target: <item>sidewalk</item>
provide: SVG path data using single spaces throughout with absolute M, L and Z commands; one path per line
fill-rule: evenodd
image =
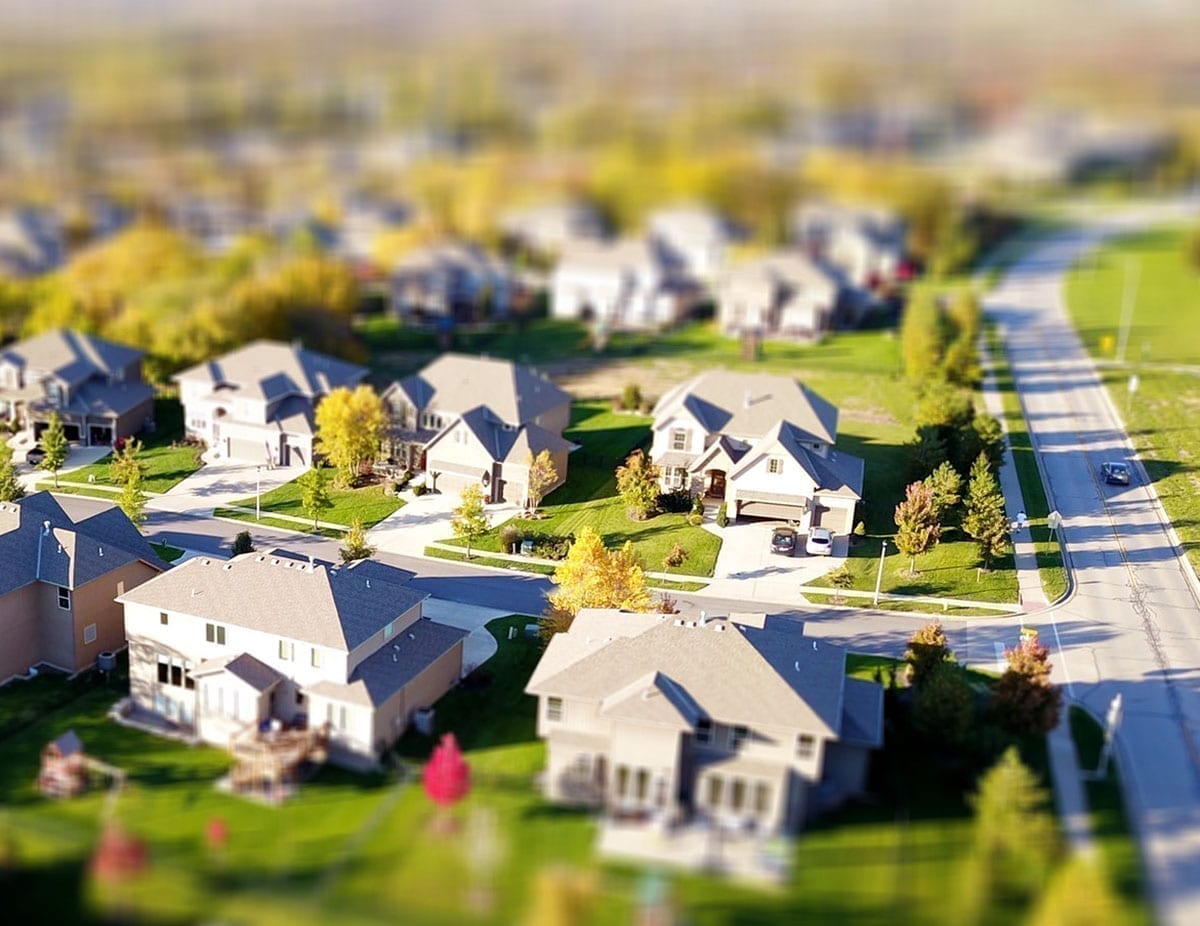
M 1078 764 L 1078 758 L 1070 732 L 1069 719 L 1069 704 L 1064 701 L 1059 723 L 1047 738 L 1055 796 L 1055 806 L 1070 848 L 1073 853 L 1091 856 L 1096 849 L 1083 782 L 1083 774 Z

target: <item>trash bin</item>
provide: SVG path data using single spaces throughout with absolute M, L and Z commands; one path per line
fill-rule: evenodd
M 526 556 L 532 556 L 534 549 L 534 543 L 532 539 L 524 539 L 520 545 L 520 554 Z

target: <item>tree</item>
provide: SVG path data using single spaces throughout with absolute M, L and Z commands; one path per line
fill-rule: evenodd
M 962 480 L 956 469 L 948 462 L 944 461 L 936 467 L 924 481 L 931 494 L 934 514 L 939 521 L 944 521 L 945 515 L 957 506 L 961 500 Z
M 584 526 L 565 557 L 557 567 L 551 579 L 558 589 L 548 595 L 550 610 L 543 628 L 544 634 L 567 629 L 579 610 L 586 607 L 619 608 L 635 611 L 648 611 L 651 606 L 651 596 L 645 585 L 644 571 L 629 542 L 617 550 L 606 550 L 598 533 L 593 528 Z
M 254 548 L 250 531 L 242 530 L 235 537 L 232 548 L 232 555 L 237 556 L 253 552 Z
M 422 779 L 425 791 L 432 801 L 441 808 L 448 808 L 464 798 L 470 792 L 470 768 L 463 758 L 454 733 L 447 733 L 442 736 L 438 745 L 434 747 L 430 760 L 424 767 Z
M 350 527 L 343 536 L 343 543 L 346 545 L 338 550 L 343 563 L 370 558 L 376 550 L 368 544 L 365 527 L 361 516 L 356 516 L 352 521 Z
M 13 449 L 4 439 L 0 437 L 0 501 L 12 502 L 24 497 L 25 491 L 17 472 L 15 463 L 13 461 Z
M 118 497 L 117 505 L 139 530 L 146 520 L 145 506 L 148 498 L 142 488 L 142 481 L 140 475 L 136 475 L 125 482 Z
M 531 453 L 527 462 L 528 469 L 527 484 L 527 507 L 534 513 L 540 505 L 545 493 L 558 480 L 558 474 L 549 450 L 544 449 L 535 456 Z
M 630 517 L 636 520 L 644 520 L 656 509 L 660 492 L 659 481 L 660 472 L 658 467 L 650 461 L 641 449 L 636 449 L 628 455 L 624 465 L 618 466 L 616 473 L 617 489 L 623 500 Z
M 908 445 L 909 471 L 912 478 L 922 479 L 948 460 L 948 448 L 939 428 L 931 426 L 918 427 L 915 441 Z
M 962 667 L 942 660 L 934 665 L 920 687 L 916 689 L 913 702 L 913 721 L 917 729 L 928 738 L 941 741 L 953 746 L 959 746 L 966 742 L 973 727 L 975 716 L 975 695 Z
M 975 417 L 971 423 L 976 449 L 987 457 L 989 464 L 994 471 L 998 471 L 1003 462 L 1004 448 L 1004 433 L 1002 425 L 993 415 L 983 414 Z
M 946 437 L 950 431 L 970 425 L 975 415 L 973 400 L 970 392 L 957 386 L 935 378 L 922 384 L 914 416 L 918 428 L 930 426 L 940 429 L 940 436 Z
M 301 506 L 307 515 L 313 519 L 313 531 L 317 531 L 320 512 L 333 508 L 333 501 L 330 496 L 324 470 L 319 468 L 312 468 L 295 481 L 301 490 Z
M 129 438 L 115 451 L 109 464 L 109 478 L 114 484 L 124 485 L 135 479 L 140 480 L 144 478 L 148 469 L 147 465 L 140 457 L 143 446 L 141 441 L 135 438 Z
M 1112 926 L 1125 921 L 1120 905 L 1097 859 L 1084 855 L 1075 855 L 1067 860 L 1058 870 L 1040 899 L 1029 922 L 1031 926 Z
M 897 526 L 894 542 L 901 553 L 910 557 L 909 576 L 915 575 L 915 556 L 930 549 L 940 540 L 941 526 L 935 514 L 932 493 L 929 487 L 921 482 L 913 482 L 906 488 L 906 498 L 895 507 L 894 520 Z
M 826 577 L 832 587 L 841 592 L 848 590 L 853 587 L 854 581 L 853 575 L 844 565 L 832 572 L 828 573 Z M 845 596 L 841 594 L 835 594 L 832 599 L 835 603 L 840 603 L 845 600 Z
M 1049 650 L 1034 638 L 1024 638 L 1019 644 L 1005 651 L 1008 667 L 992 690 L 991 710 L 999 724 L 1011 733 L 1042 735 L 1047 734 L 1058 724 L 1062 699 L 1061 690 L 1050 681 L 1051 665 L 1048 661 Z
M 41 434 L 40 443 L 45 455 L 37 467 L 52 472 L 54 479 L 54 487 L 58 489 L 58 472 L 66 462 L 69 452 L 69 446 L 63 427 L 62 422 L 57 412 L 51 412 L 46 427 Z
M 1004 500 L 985 454 L 981 453 L 972 466 L 965 505 L 966 511 L 962 526 L 964 531 L 976 541 L 986 570 L 990 567 L 992 558 L 1004 553 L 1009 543 L 1010 527 L 1004 508 Z
M 364 465 L 374 461 L 388 428 L 388 415 L 382 399 L 367 385 L 360 385 L 352 391 L 343 387 L 333 389 L 316 408 L 317 442 L 316 448 L 336 468 L 338 484 L 345 486 L 352 485 L 359 475 Z
M 466 541 L 467 559 L 471 559 L 471 544 L 474 539 L 488 530 L 490 522 L 484 506 L 484 499 L 481 487 L 477 484 L 469 484 L 462 490 L 459 506 L 452 511 L 451 526 L 455 536 Z
M 911 685 L 919 688 L 939 665 L 954 660 L 943 628 L 939 621 L 934 621 L 919 628 L 910 639 L 904 658 L 906 663 L 906 678 Z
M 926 292 L 920 292 L 909 299 L 904 311 L 900 328 L 901 353 L 906 377 L 914 383 L 925 383 L 939 375 L 939 367 L 947 335 L 947 326 L 944 314 L 934 297 Z
M 643 398 L 639 385 L 635 382 L 631 382 L 626 384 L 622 391 L 620 402 L 620 409 L 630 411 L 636 411 L 642 406 Z

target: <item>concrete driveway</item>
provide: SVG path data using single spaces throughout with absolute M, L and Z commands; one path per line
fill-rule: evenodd
M 111 448 L 102 446 L 90 447 L 76 446 L 72 445 L 69 450 L 68 459 L 59 473 L 60 480 L 70 480 L 70 472 L 91 464 L 102 458 L 111 452 Z M 17 469 L 20 480 L 27 493 L 32 495 L 36 490 L 36 484 L 44 480 L 52 480 L 53 476 L 50 472 L 30 466 L 24 462 L 27 449 L 16 444 L 13 439 L 8 442 L 15 448 L 14 458 L 17 462 Z
M 800 533 L 797 543 L 798 551 L 791 557 L 771 553 L 770 542 L 773 528 L 784 525 L 783 521 L 747 520 L 733 523 L 723 529 L 706 522 L 706 528 L 721 537 L 723 541 L 714 570 L 714 578 L 707 591 L 713 594 L 771 601 L 796 601 L 799 587 L 841 566 L 845 561 L 849 538 L 835 536 L 833 556 L 808 556 L 802 550 L 807 533 Z
M 404 555 L 421 556 L 428 544 L 452 537 L 451 516 L 453 509 L 460 504 L 460 495 L 435 493 L 416 496 L 407 491 L 404 495 L 405 506 L 367 532 L 370 541 L 378 550 Z M 492 525 L 497 525 L 511 518 L 519 509 L 513 504 L 497 504 L 485 506 Z
M 188 514 L 210 514 L 214 508 L 244 499 L 251 499 L 251 507 L 258 487 L 264 494 L 302 475 L 307 468 L 300 466 L 265 468 L 253 463 L 215 458 L 210 452 L 204 456 L 206 463 L 202 468 L 184 479 L 164 494 L 150 499 L 147 509 Z

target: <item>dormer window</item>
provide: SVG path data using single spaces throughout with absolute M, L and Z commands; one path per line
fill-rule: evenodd
M 713 729 L 711 720 L 705 719 L 699 719 L 696 726 L 695 737 L 697 743 L 703 744 L 712 743 Z
M 816 746 L 816 738 L 808 734 L 800 734 L 797 739 L 797 746 L 796 751 L 797 757 L 803 759 L 810 758 L 815 754 Z
M 775 475 L 782 474 L 783 470 L 783 459 L 779 457 L 770 457 L 768 460 L 768 473 Z
M 421 427 L 424 429 L 437 430 L 441 430 L 443 426 L 443 419 L 439 414 L 432 412 L 424 412 L 421 416 Z
M 671 433 L 671 448 L 675 451 L 688 451 L 688 444 L 689 432 L 685 429 L 674 429 Z
M 730 728 L 729 741 L 732 749 L 738 750 L 749 737 L 749 731 L 747 727 L 743 726 L 735 726 Z
M 63 405 L 63 390 L 59 383 L 51 381 L 47 385 L 47 394 L 50 401 L 53 405 L 58 406 Z

